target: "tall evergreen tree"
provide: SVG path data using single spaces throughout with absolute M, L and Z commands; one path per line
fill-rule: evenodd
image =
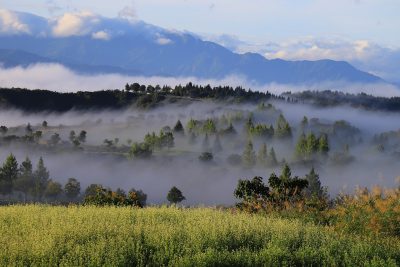
M 292 136 L 292 131 L 290 126 L 288 122 L 283 115 L 284 114 L 280 114 L 276 123 L 275 133 L 278 138 L 288 138 Z
M 19 174 L 17 179 L 15 182 L 15 190 L 23 192 L 26 195 L 31 194 L 35 184 L 33 173 L 32 163 L 28 156 L 20 165 L 19 170 Z
M 176 133 L 182 134 L 183 136 L 184 132 L 184 129 L 182 124 L 180 120 L 178 120 L 174 127 L 173 131 Z
M 303 132 L 300 136 L 296 145 L 296 149 L 295 153 L 297 157 L 303 159 L 305 156 L 307 152 L 307 141 L 306 137 L 304 133 Z
M 252 167 L 256 164 L 256 156 L 253 147 L 253 143 L 249 140 L 242 155 L 242 161 L 245 167 L 251 168 Z
M 0 179 L 0 193 L 3 194 L 7 194 L 11 193 L 13 189 L 13 185 L 15 181 L 18 177 L 18 163 L 14 155 L 10 154 L 7 158 L 2 167 L 1 166 Z
M 329 152 L 330 148 L 329 147 L 328 136 L 326 134 L 322 134 L 319 139 L 319 143 L 318 148 L 319 152 L 323 155 L 325 155 Z
M 314 168 L 312 168 L 309 173 L 305 177 L 308 182 L 308 186 L 306 190 L 306 193 L 310 196 L 323 197 L 326 192 L 326 191 L 321 185 L 320 178 L 319 180 L 319 175 L 316 173 Z
M 44 164 L 43 158 L 41 156 L 40 158 L 37 167 L 34 173 L 35 184 L 33 192 L 33 194 L 37 199 L 41 199 L 47 186 L 47 184 L 49 180 L 49 173 L 47 169 Z
M 278 162 L 274 148 L 272 147 L 270 151 L 268 159 L 269 165 L 274 166 L 275 166 L 279 163 Z
M 257 159 L 259 164 L 262 165 L 266 165 L 268 157 L 268 153 L 267 146 L 265 143 L 263 143 L 258 152 Z

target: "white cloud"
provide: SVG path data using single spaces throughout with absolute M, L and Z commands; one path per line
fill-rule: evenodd
M 253 52 L 262 54 L 268 59 L 274 59 L 278 58 L 288 60 L 312 60 L 329 59 L 343 61 L 347 61 L 359 69 L 379 76 L 389 81 L 400 82 L 400 49 L 387 47 L 382 46 L 367 40 L 359 40 L 351 41 L 341 38 L 320 39 L 312 37 L 305 37 L 278 43 L 250 43 L 239 40 L 233 36 L 212 36 L 209 35 L 204 38 L 218 43 L 238 53 Z
M 218 85 L 241 86 L 255 90 L 262 91 L 269 91 L 278 94 L 289 91 L 296 92 L 307 90 L 334 90 L 351 93 L 359 93 L 363 92 L 374 95 L 385 96 L 400 96 L 400 90 L 394 86 L 386 84 L 354 84 L 335 82 L 328 82 L 306 86 L 296 86 L 277 84 L 269 84 L 261 85 L 255 84 L 239 76 L 229 76 L 223 79 L 200 79 L 192 77 L 161 77 L 155 76 L 151 77 L 137 76 L 128 76 L 116 74 L 90 75 L 83 75 L 77 74 L 61 65 L 55 64 L 38 64 L 26 68 L 20 67 L 12 68 L 8 69 L 0 68 L 0 87 L 18 87 L 34 89 L 38 88 L 64 92 L 87 91 L 93 91 L 107 89 L 123 88 L 126 83 L 138 82 L 144 84 L 176 85 L 191 82 L 196 84 L 218 86 Z
M 17 13 L 8 10 L 2 9 L 0 9 L 0 33 L 16 34 L 21 33 L 30 33 L 30 31 L 29 26 L 21 21 Z
M 118 17 L 130 20 L 135 20 L 137 18 L 136 13 L 136 11 L 133 6 L 127 6 L 118 12 Z
M 53 28 L 53 35 L 59 37 L 63 37 L 84 35 L 90 33 L 95 25 L 99 24 L 101 20 L 100 17 L 90 12 L 81 12 L 77 13 L 66 13 L 62 16 L 56 19 L 55 24 Z
M 94 39 L 105 40 L 107 40 L 105 41 L 110 40 L 111 37 L 109 33 L 105 31 L 97 31 L 99 32 L 92 33 L 92 38 Z
M 168 39 L 169 38 L 160 37 L 155 41 L 160 45 L 167 45 L 172 43 L 172 40 Z

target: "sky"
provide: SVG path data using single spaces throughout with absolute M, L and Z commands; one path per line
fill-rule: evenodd
M 254 52 L 259 53 L 269 59 L 279 58 L 289 60 L 309 60 L 328 59 L 348 61 L 357 68 L 379 76 L 390 82 L 400 84 L 400 15 L 400 0 L 246 0 L 99 0 L 0 0 L 0 9 L 27 12 L 49 18 L 58 18 L 73 19 L 78 24 L 77 16 L 81 17 L 86 12 L 109 18 L 126 17 L 144 21 L 170 30 L 187 31 L 199 35 L 204 39 L 216 42 L 237 53 Z M 0 27 L 2 16 L 13 26 L 18 25 L 10 23 L 12 17 L 6 12 L 0 13 Z M 106 33 L 98 32 L 95 37 L 107 39 Z
M 235 36 L 242 40 L 254 42 L 279 42 L 306 37 L 321 38 L 340 38 L 352 40 L 365 40 L 389 47 L 400 48 L 400 0 L 254 0 L 133 0 L 95 0 L 0 0 L 1 8 L 28 12 L 47 17 L 59 15 L 66 12 L 89 11 L 108 17 L 115 17 L 122 12 L 129 13 L 146 22 L 170 29 L 185 30 L 199 33 L 219 35 L 224 34 Z

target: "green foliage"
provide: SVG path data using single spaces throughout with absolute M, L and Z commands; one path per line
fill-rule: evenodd
M 199 121 L 195 120 L 191 118 L 188 122 L 186 128 L 188 129 L 189 133 L 191 133 L 196 132 L 198 127 Z
M 334 231 L 328 228 L 304 223 L 297 219 L 284 219 L 271 216 L 256 215 L 250 216 L 245 213 L 226 211 L 209 208 L 184 209 L 180 208 L 159 208 L 133 209 L 129 207 L 97 207 L 89 206 L 81 207 L 73 206 L 65 207 L 37 206 L 36 205 L 0 207 L 0 229 L 2 229 L 0 259 L 1 266 L 167 266 L 393 266 L 400 265 L 400 243 L 399 239 L 379 238 L 372 238 L 362 235 L 358 236 Z
M 44 196 L 47 198 L 51 199 L 55 199 L 61 195 L 63 191 L 62 189 L 62 185 L 61 184 L 50 179 L 47 183 L 46 188 L 44 192 Z
M 172 204 L 176 204 L 181 202 L 186 199 L 183 195 L 182 193 L 177 187 L 173 186 L 170 190 L 167 195 L 167 200 Z
M 148 143 L 144 142 L 146 143 L 134 143 L 131 148 L 129 152 L 130 159 L 131 158 L 140 158 L 144 159 L 148 158 L 152 156 L 153 151 L 151 147 Z
M 271 166 L 275 166 L 279 163 L 278 162 L 274 148 L 272 147 L 269 154 L 268 160 L 268 164 Z
M 289 138 L 293 137 L 292 136 L 292 132 L 291 128 L 289 124 L 283 115 L 281 113 L 277 120 L 275 130 L 275 136 L 282 139 Z
M 105 188 L 101 185 L 92 185 L 86 189 L 86 192 L 84 200 L 84 205 L 109 206 L 125 206 L 144 207 L 141 205 L 143 202 L 143 194 L 139 196 L 138 191 L 130 191 L 127 196 L 124 191 L 120 190 L 115 191 L 115 192 L 109 189 Z
M 254 205 L 254 203 L 261 202 L 266 202 L 268 197 L 269 197 L 269 188 L 263 182 L 263 178 L 261 177 L 255 177 L 251 180 L 239 180 L 236 188 L 234 192 L 234 196 L 239 199 L 243 201 L 240 205 L 247 205 L 249 204 Z
M 76 199 L 79 195 L 81 190 L 80 183 L 77 179 L 73 178 L 69 178 L 67 182 L 64 187 L 64 191 L 67 198 L 73 200 L 71 199 Z
M 319 198 L 321 197 L 325 197 L 326 195 L 326 188 L 322 187 L 319 177 L 320 176 L 316 173 L 314 168 L 312 168 L 308 174 L 305 177 L 308 183 L 308 186 L 305 191 L 310 196 L 315 196 Z
M 274 129 L 272 125 L 269 126 L 265 124 L 255 124 L 257 125 L 250 126 L 249 130 L 248 128 L 248 133 L 252 136 L 266 138 L 272 138 L 274 135 L 275 130 Z
M 18 163 L 14 155 L 10 154 L 7 158 L 0 170 L 0 194 L 9 194 L 12 192 L 13 188 L 13 184 L 18 177 Z
M 262 166 L 266 166 L 268 163 L 268 154 L 267 145 L 264 143 L 263 143 L 258 152 L 257 159 L 258 163 Z
M 37 167 L 34 173 L 34 186 L 32 194 L 36 199 L 41 199 L 47 186 L 47 184 L 49 180 L 49 173 L 47 169 L 44 164 L 43 158 L 41 156 L 40 158 Z
M 250 141 L 249 140 L 242 155 L 242 162 L 245 167 L 249 168 L 253 167 L 256 163 L 256 157 L 255 153 L 253 149 L 253 143 Z
M 15 181 L 14 185 L 14 189 L 18 191 L 23 192 L 26 196 L 27 194 L 31 194 L 35 184 L 35 181 L 33 173 L 33 168 L 31 160 L 27 156 L 25 160 L 20 164 L 18 177 Z
M 147 194 L 146 194 L 141 190 L 137 190 L 134 188 L 132 188 L 129 192 L 128 194 L 133 197 L 134 196 L 135 196 L 134 199 L 136 199 L 139 204 L 140 207 L 145 207 L 146 205 L 147 198 Z
M 274 173 L 271 174 L 268 181 L 270 187 L 272 200 L 277 206 L 282 206 L 288 204 L 292 204 L 301 199 L 303 190 L 308 187 L 308 181 L 305 179 L 301 179 L 296 176 L 292 178 L 291 169 L 286 163 L 283 167 L 281 175 L 279 177 Z
M 203 125 L 202 129 L 204 133 L 208 134 L 212 134 L 216 133 L 217 129 L 215 123 L 213 119 L 207 119 Z
M 321 134 L 321 135 L 318 139 L 312 132 L 307 135 L 301 134 L 296 145 L 296 154 L 297 158 L 305 160 L 309 160 L 314 159 L 318 156 L 320 155 L 322 156 L 326 156 L 329 151 L 329 147 L 328 138 L 326 134 Z
M 151 147 L 152 151 L 156 149 L 160 150 L 164 148 L 172 148 L 174 145 L 174 138 L 173 133 L 169 131 L 161 130 L 158 136 L 154 132 L 150 134 L 149 132 L 144 138 L 144 143 Z

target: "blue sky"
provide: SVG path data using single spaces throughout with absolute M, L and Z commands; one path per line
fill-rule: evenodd
M 280 42 L 294 40 L 302 38 L 342 38 L 348 40 L 365 40 L 394 48 L 400 48 L 400 0 L 250 0 L 134 0 L 98 0 L 94 1 L 82 0 L 0 0 L 0 7 L 7 9 L 32 13 L 48 17 L 60 15 L 66 12 L 89 11 L 108 17 L 116 17 L 123 10 L 128 11 L 140 19 L 153 24 L 171 29 L 186 30 L 198 33 L 219 35 L 224 34 L 233 35 L 243 40 L 254 42 Z

